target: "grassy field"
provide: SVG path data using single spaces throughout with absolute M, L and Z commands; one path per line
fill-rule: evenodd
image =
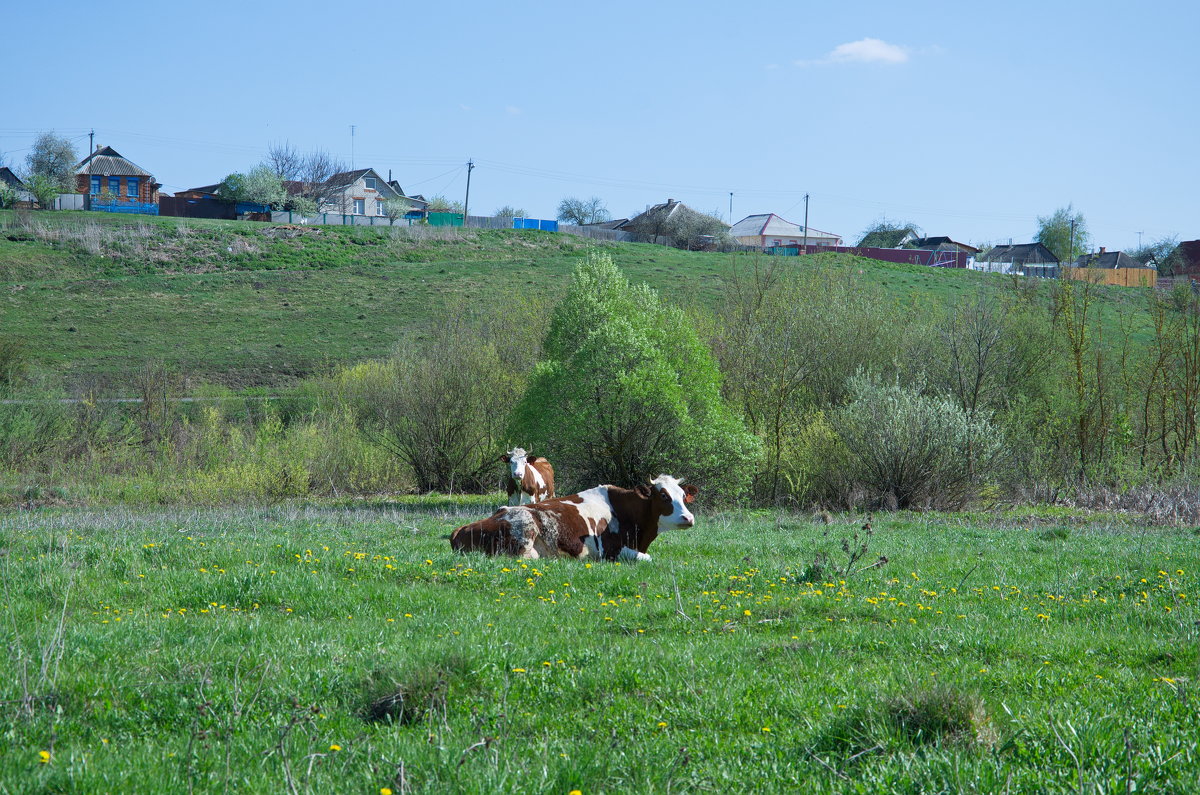
M 636 565 L 460 557 L 445 542 L 452 527 L 489 512 L 497 496 L 168 512 L 52 511 L 0 514 L 7 675 L 0 686 L 0 792 L 572 792 L 1195 792 L 1200 786 L 1200 715 L 1196 708 L 1199 549 L 1191 529 L 1147 527 L 1116 516 L 897 514 L 879 518 L 860 567 L 884 554 L 886 565 L 846 575 L 841 547 L 863 518 L 838 516 L 830 526 L 779 512 L 701 514 L 696 529 L 665 534 L 652 549 L 654 562 Z M 821 551 L 828 556 L 823 572 L 812 567 Z
M 330 363 L 345 363 L 388 354 L 400 340 L 423 329 L 453 301 L 503 302 L 507 297 L 527 290 L 554 300 L 564 292 L 573 269 L 597 242 L 564 234 L 529 231 L 358 228 L 352 227 L 284 228 L 259 223 L 128 217 L 101 213 L 34 214 L 30 229 L 9 212 L 0 211 L 0 333 L 24 340 L 36 363 L 64 373 L 72 383 L 123 383 L 151 359 L 159 359 L 199 381 L 238 387 L 284 387 Z M 712 308 L 721 303 L 727 274 L 752 256 L 683 252 L 658 245 L 602 244 L 633 281 L 654 285 L 672 304 Z M 821 255 L 782 262 L 783 267 L 840 269 L 882 288 L 901 305 L 938 309 L 987 287 L 1007 289 L 1010 281 L 1001 276 L 880 262 L 842 255 Z M 1140 291 L 1108 288 L 1102 291 L 1109 314 L 1134 307 Z

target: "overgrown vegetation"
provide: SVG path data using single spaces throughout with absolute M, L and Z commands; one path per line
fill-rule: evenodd
M 61 214 L 29 221 L 10 216 L 9 240 L 0 242 L 0 272 L 7 252 L 70 253 L 77 281 L 11 280 L 0 352 L 0 379 L 9 403 L 0 404 L 1 493 L 6 501 L 210 502 L 402 490 L 477 491 L 494 487 L 496 455 L 509 444 L 546 450 L 567 489 L 604 481 L 631 484 L 664 470 L 689 477 L 714 495 L 809 509 L 942 507 L 1034 501 L 1153 505 L 1153 515 L 1185 520 L 1196 512 L 1187 490 L 1197 476 L 1197 412 L 1200 408 L 1200 306 L 1189 292 L 1161 293 L 883 265 L 833 255 L 794 259 L 688 254 L 658 247 L 619 245 L 596 250 L 577 238 L 527 232 L 290 227 L 121 221 Z M 58 325 L 62 339 L 88 333 L 125 302 L 187 337 L 167 336 L 121 375 L 119 392 L 101 377 L 68 379 L 45 353 L 45 329 Z M 208 379 L 177 352 L 216 330 L 224 336 L 201 345 L 209 369 L 226 367 L 225 351 L 266 334 L 249 366 L 257 379 L 294 386 L 278 397 L 199 386 Z M 213 320 L 221 302 L 194 300 L 189 287 L 211 282 L 225 301 L 236 292 L 238 327 Z M 146 342 L 114 322 L 111 337 L 92 337 L 85 347 L 102 367 L 124 341 Z M 673 289 L 659 293 L 628 278 L 650 273 Z M 97 268 L 123 274 L 104 281 L 81 280 Z M 571 282 L 565 276 L 591 251 L 592 259 Z M 106 402 L 113 395 L 140 399 L 135 405 Z M 47 272 L 62 272 L 64 259 L 41 266 Z

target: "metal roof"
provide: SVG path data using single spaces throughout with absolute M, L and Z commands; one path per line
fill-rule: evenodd
M 111 176 L 135 176 L 153 178 L 153 175 L 122 156 L 111 147 L 106 146 L 92 153 L 77 165 L 75 170 L 77 174 Z

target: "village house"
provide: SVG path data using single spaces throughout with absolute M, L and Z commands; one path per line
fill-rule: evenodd
M 385 180 L 373 167 L 334 174 L 326 183 L 335 188 L 318 207 L 318 212 L 332 214 L 386 216 L 386 201 L 396 199 L 406 199 L 412 209 L 424 210 L 428 203 L 420 197 L 406 197 L 397 182 Z
M 98 147 L 75 167 L 76 192 L 86 195 L 85 206 L 91 209 L 134 209 L 136 205 L 156 205 L 161 184 L 157 183 L 152 174 L 121 155 L 110 146 Z
M 748 215 L 730 228 L 730 234 L 739 244 L 763 248 L 788 245 L 841 246 L 843 241 L 840 236 L 808 227 L 807 232 L 803 226 L 788 221 L 773 213 Z
M 22 203 L 32 203 L 34 200 L 33 196 L 19 177 L 7 167 L 0 167 L 0 182 L 12 188 L 15 192 L 15 201 Z
M 1023 244 L 1010 244 L 996 246 L 985 252 L 976 256 L 972 268 L 979 271 L 1003 273 L 1013 273 L 1030 276 L 1050 278 L 1057 278 L 1060 262 L 1050 250 L 1040 242 Z

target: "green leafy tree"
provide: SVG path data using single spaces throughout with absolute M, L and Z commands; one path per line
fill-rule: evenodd
M 494 211 L 493 216 L 494 218 L 510 220 L 518 217 L 523 218 L 527 217 L 526 211 L 521 208 L 515 208 L 506 204 Z
M 390 224 L 395 224 L 396 221 L 404 217 L 407 212 L 412 208 L 412 203 L 406 198 L 400 197 L 385 200 L 384 205 L 384 210 L 385 214 L 389 219 Z
M 69 139 L 56 135 L 51 131 L 39 135 L 26 158 L 27 171 L 30 178 L 41 177 L 53 186 L 55 193 L 74 192 L 74 167 L 78 159 L 76 149 Z M 39 198 L 39 202 L 46 206 Z
M 449 200 L 444 195 L 435 195 L 428 200 L 427 209 L 432 212 L 464 212 L 464 207 L 462 202 Z
M 43 174 L 33 174 L 25 181 L 26 187 L 33 196 L 38 205 L 43 209 L 49 210 L 54 208 L 54 203 L 57 196 L 63 192 L 58 182 L 52 178 Z
M 539 364 L 513 416 L 512 437 L 530 449 L 545 450 L 576 487 L 607 483 L 632 487 L 664 472 L 695 480 L 718 494 L 732 497 L 746 491 L 758 453 L 758 443 L 720 397 L 720 374 L 715 361 L 682 311 L 665 305 L 651 287 L 631 285 L 607 254 L 593 254 L 576 272 L 565 299 L 554 309 L 544 347 L 546 360 Z
M 11 208 L 16 201 L 17 197 L 16 189 L 12 186 L 5 182 L 0 182 L 0 207 L 7 208 Z
M 1072 263 L 1081 255 L 1090 250 L 1090 236 L 1084 216 L 1070 205 L 1058 209 L 1049 216 L 1038 216 L 1039 231 L 1034 239 L 1045 246 L 1064 264 Z
M 273 207 L 282 207 L 288 199 L 286 192 L 278 175 L 268 165 L 258 165 L 245 174 L 234 173 L 227 176 L 221 183 L 218 189 L 218 194 L 221 198 L 235 202 L 249 202 L 269 205 Z

